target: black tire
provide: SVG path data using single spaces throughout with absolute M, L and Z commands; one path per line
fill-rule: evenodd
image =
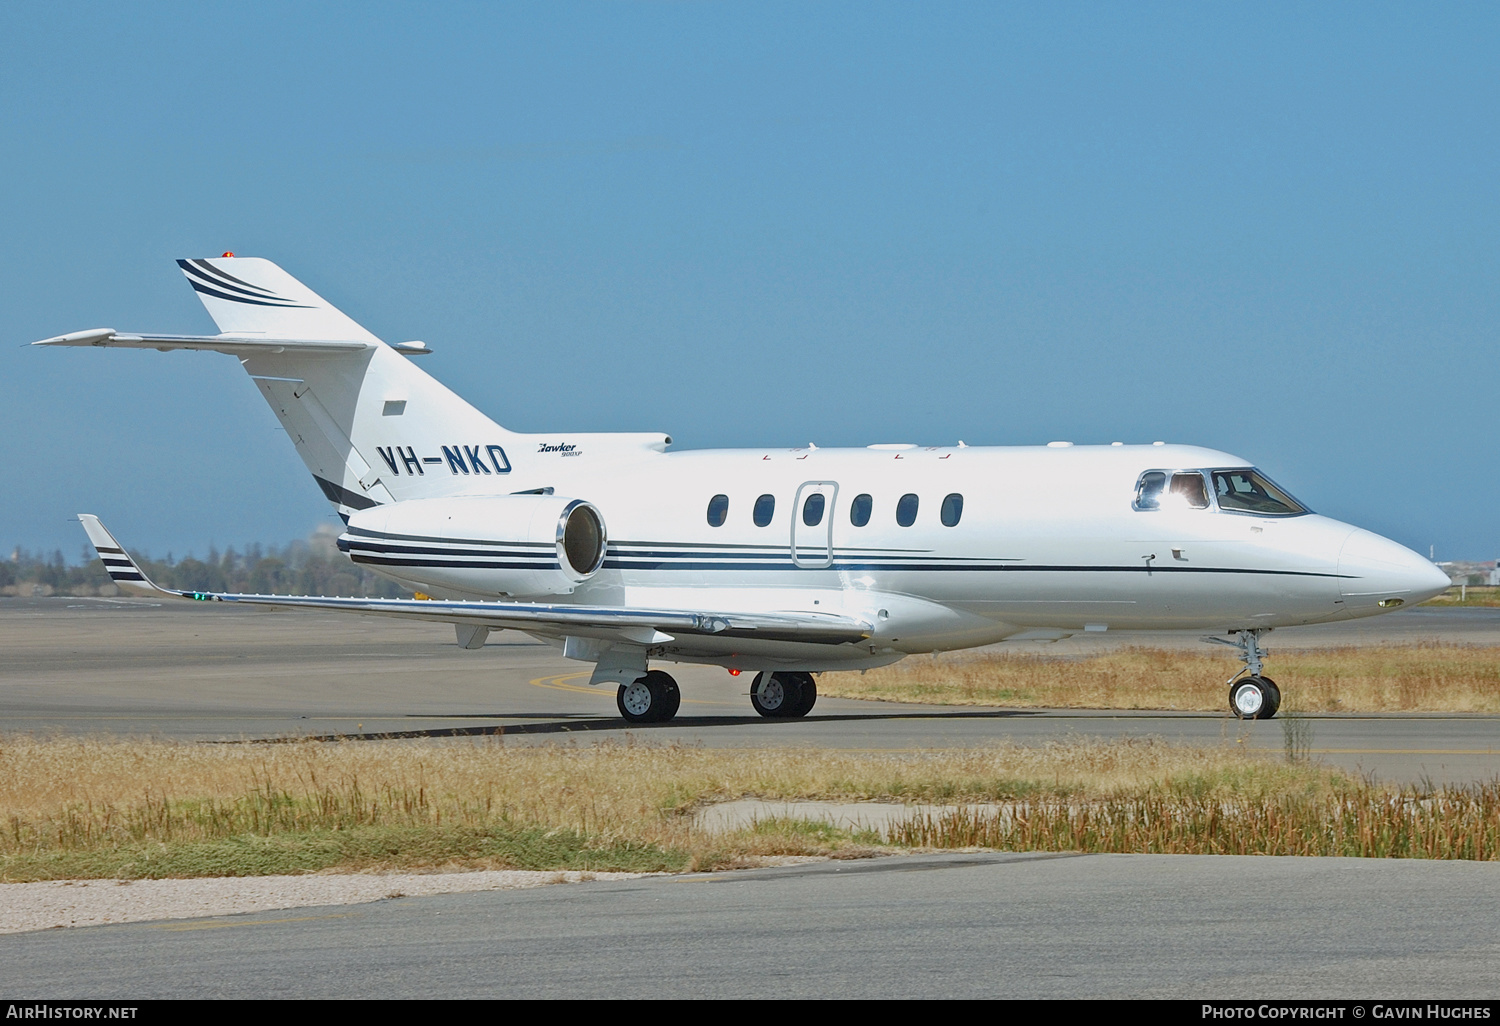
M 798 718 L 806 716 L 812 710 L 817 698 L 817 691 L 815 681 L 812 675 L 808 673 L 798 673 L 794 675 L 798 678 L 800 690 L 800 699 L 796 707 L 786 715 L 790 717 Z
M 1229 704 L 1231 712 L 1239 719 L 1266 719 L 1275 714 L 1275 707 L 1272 703 L 1272 694 L 1279 705 L 1279 691 L 1274 684 L 1261 677 L 1249 676 L 1235 681 L 1230 688 Z
M 1271 719 L 1275 717 L 1279 709 L 1282 699 L 1281 693 L 1276 683 L 1270 678 L 1262 676 L 1261 679 L 1267 691 L 1266 702 L 1259 719 Z
M 653 670 L 629 684 L 621 684 L 617 692 L 617 707 L 622 715 L 628 722 L 637 723 L 665 722 L 674 717 L 680 705 L 680 692 L 674 679 L 663 671 Z
M 657 722 L 667 722 L 673 719 L 679 710 L 681 702 L 680 690 L 674 678 L 662 670 L 652 670 L 647 675 L 648 687 L 660 688 L 662 707 Z
M 801 704 L 801 683 L 796 674 L 781 672 L 768 674 L 761 671 L 753 680 L 751 690 L 751 703 L 756 712 L 766 718 L 785 718 L 797 715 L 796 710 Z

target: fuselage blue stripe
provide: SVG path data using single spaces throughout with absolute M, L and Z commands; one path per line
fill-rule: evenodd
M 555 560 L 550 563 L 538 562 L 478 561 L 458 561 L 435 559 L 403 559 L 387 557 L 368 557 L 355 555 L 351 557 L 354 562 L 364 564 L 392 566 L 457 568 L 466 569 L 509 569 L 532 570 L 560 570 L 560 564 Z

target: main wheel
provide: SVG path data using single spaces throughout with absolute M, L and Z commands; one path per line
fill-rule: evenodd
M 1269 719 L 1274 715 L 1280 701 L 1279 690 L 1273 682 L 1266 678 L 1250 676 L 1238 680 L 1231 685 L 1229 702 L 1231 711 L 1240 719 Z
M 796 674 L 800 688 L 800 700 L 794 710 L 786 714 L 791 717 L 803 717 L 811 711 L 817 699 L 817 691 L 814 677 L 809 673 L 801 672 Z
M 751 685 L 751 701 L 754 708 L 760 715 L 770 718 L 784 718 L 799 715 L 796 711 L 800 706 L 802 689 L 799 675 L 785 672 L 769 673 L 761 672 L 756 675 Z
M 674 717 L 680 705 L 680 692 L 674 679 L 663 671 L 653 670 L 631 683 L 621 685 L 617 692 L 617 706 L 622 716 L 631 723 L 666 722 Z

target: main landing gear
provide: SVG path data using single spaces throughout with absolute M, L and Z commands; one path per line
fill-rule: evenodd
M 652 670 L 632 683 L 620 685 L 617 694 L 617 706 L 622 716 L 628 721 L 634 723 L 665 722 L 671 720 L 679 709 L 681 698 L 677 683 L 669 674 L 659 670 Z
M 816 700 L 816 686 L 811 673 L 779 671 L 774 673 L 761 672 L 755 676 L 751 689 L 751 704 L 761 716 L 771 718 L 797 718 L 805 716 L 812 708 Z
M 760 715 L 769 718 L 799 718 L 805 716 L 814 706 L 817 696 L 815 681 L 810 673 L 780 671 L 773 673 L 757 673 L 751 687 L 751 704 Z M 671 721 L 678 711 L 681 699 L 678 683 L 668 674 L 659 670 L 652 670 L 633 682 L 620 685 L 617 694 L 617 706 L 622 716 L 630 723 L 657 723 Z
M 1281 691 L 1272 679 L 1262 675 L 1263 659 L 1270 653 L 1260 645 L 1260 637 L 1270 629 L 1255 629 L 1232 632 L 1233 640 L 1208 637 L 1203 640 L 1232 646 L 1239 649 L 1245 666 L 1229 679 L 1229 703 L 1231 712 L 1240 719 L 1269 719 L 1274 717 L 1281 703 Z

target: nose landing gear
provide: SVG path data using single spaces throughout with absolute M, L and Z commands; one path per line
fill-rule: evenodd
M 1213 637 L 1203 638 L 1208 642 L 1230 645 L 1239 649 L 1245 665 L 1228 680 L 1230 711 L 1239 719 L 1269 719 L 1274 717 L 1281 703 L 1281 692 L 1273 680 L 1262 675 L 1263 660 L 1270 652 L 1259 644 L 1261 635 L 1268 632 L 1268 628 L 1232 631 L 1230 640 Z
M 1269 678 L 1254 675 L 1237 679 L 1230 687 L 1230 708 L 1239 719 L 1268 719 L 1273 717 L 1279 707 L 1281 697 L 1278 686 Z

